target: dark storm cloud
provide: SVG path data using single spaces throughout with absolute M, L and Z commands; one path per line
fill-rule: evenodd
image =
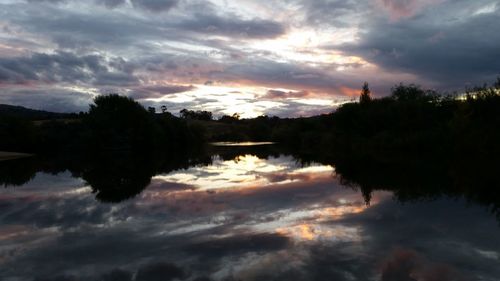
M 180 0 L 131 0 L 132 3 L 134 7 L 136 7 L 144 9 L 151 12 L 162 12 L 167 11 L 176 6 L 179 1 Z
M 78 56 L 69 52 L 59 51 L 53 54 L 35 53 L 28 57 L 0 58 L 0 84 L 27 84 L 34 81 L 46 83 L 52 83 L 65 82 L 74 84 L 81 83 L 88 83 L 98 85 L 117 85 L 124 86 L 138 84 L 138 79 L 130 73 L 123 72 L 122 69 L 114 70 L 106 64 L 107 58 L 97 55 L 90 55 Z M 120 61 L 114 65 L 119 66 L 123 64 Z
M 51 4 L 64 3 L 68 1 L 69 0 L 26 0 L 26 2 L 33 3 L 53 3 Z
M 241 19 L 236 16 L 228 17 L 220 17 L 213 14 L 197 14 L 193 19 L 180 23 L 177 27 L 183 30 L 206 34 L 213 34 L 231 37 L 265 38 L 273 38 L 285 33 L 286 29 L 283 25 L 275 21 L 258 19 L 246 20 Z
M 199 36 L 199 34 L 251 38 L 270 38 L 278 36 L 285 32 L 285 27 L 276 21 L 257 19 L 245 20 L 231 14 L 227 15 L 217 15 L 215 10 L 209 5 L 203 11 L 197 11 L 198 7 L 186 12 L 188 16 L 180 18 L 174 14 L 171 18 L 152 19 L 136 17 L 134 18 L 110 12 L 104 16 L 102 12 L 90 13 L 80 13 L 75 11 L 53 6 L 34 7 L 23 5 L 6 5 L 4 11 L 0 11 L 0 15 L 31 32 L 46 35 L 61 48 L 70 48 L 91 51 L 96 48 L 105 47 L 107 51 L 123 50 L 125 48 L 139 48 L 133 57 L 143 54 L 148 51 L 155 51 L 155 54 L 161 53 L 150 44 L 158 41 L 183 42 L 203 46 L 216 44 L 213 48 L 227 49 L 227 42 L 217 41 L 211 41 Z M 23 9 L 27 12 L 13 17 L 19 9 Z M 187 52 L 195 57 L 197 53 Z M 186 50 L 176 50 L 184 52 Z
M 114 8 L 122 5 L 126 3 L 126 0 L 96 0 L 96 3 L 100 4 L 101 3 L 107 7 L 110 8 Z
M 319 0 L 313 1 L 303 0 L 298 2 L 303 8 L 305 12 L 307 24 L 318 26 L 331 25 L 337 27 L 349 27 L 352 23 L 352 15 L 359 15 L 359 10 L 361 10 L 368 5 L 365 1 L 347 0 Z
M 166 262 L 158 262 L 149 264 L 139 269 L 136 276 L 135 281 L 158 281 L 162 280 L 167 281 L 177 279 L 182 279 L 186 274 L 183 269 L 179 267 L 174 264 Z
M 126 270 L 120 269 L 119 268 L 113 270 L 108 273 L 106 273 L 101 276 L 101 280 L 104 281 L 132 281 L 133 275 L 133 273 Z
M 250 81 L 255 84 L 296 88 L 304 88 L 318 91 L 333 91 L 346 82 L 346 79 L 340 78 L 342 74 L 338 77 L 334 77 L 330 74 L 326 73 L 320 69 L 311 67 L 297 63 L 289 62 L 277 62 L 265 59 L 249 59 L 244 63 L 240 63 L 227 65 L 223 71 L 216 71 L 210 74 L 210 78 L 214 78 L 211 80 L 225 80 L 229 81 L 234 80 Z
M 129 0 L 134 7 L 154 13 L 167 11 L 176 6 L 179 0 Z M 99 4 L 111 9 L 126 4 L 128 0 L 95 0 L 95 3 L 99 5 Z M 35 4 L 42 3 L 49 3 L 53 4 L 66 3 L 71 0 L 25 0 L 26 2 Z
M 42 278 L 38 277 L 33 280 L 35 281 L 78 281 L 79 279 L 78 277 L 70 275 L 61 275 L 57 276 L 48 278 Z
M 224 238 L 207 240 L 202 242 L 196 242 L 185 247 L 185 249 L 189 252 L 201 255 L 205 257 L 212 258 L 220 257 L 248 252 L 267 252 L 279 250 L 287 248 L 290 242 L 290 238 L 279 234 L 265 233 L 259 234 L 242 234 Z
M 377 65 L 392 71 L 400 71 L 417 75 L 424 80 L 437 82 L 446 88 L 458 85 L 462 88 L 467 82 L 480 83 L 492 80 L 500 71 L 500 34 L 495 31 L 500 24 L 500 10 L 498 6 L 492 11 L 474 14 L 474 8 L 468 8 L 468 14 L 460 15 L 460 12 L 467 12 L 467 8 L 460 10 L 461 6 L 451 14 L 445 10 L 455 7 L 451 4 L 442 4 L 423 14 L 418 14 L 411 18 L 394 21 L 378 18 L 367 23 L 359 42 L 344 45 L 341 49 L 346 53 L 360 56 Z M 390 1 L 393 9 L 410 9 L 406 6 L 401 6 L 403 1 Z M 482 6 L 478 4 L 475 10 L 479 10 Z M 485 6 L 489 1 L 481 1 Z M 453 18 L 454 13 L 460 18 Z M 405 10 L 400 13 L 411 13 Z
M 157 39 L 161 36 L 169 36 L 162 29 L 161 25 L 138 18 L 131 20 L 130 18 L 112 14 L 105 16 L 99 13 L 92 13 L 84 14 L 71 11 L 67 11 L 58 7 L 44 7 L 40 8 L 20 6 L 7 6 L 8 10 L 4 12 L 5 17 L 11 18 L 12 22 L 23 27 L 30 32 L 43 34 L 56 42 L 61 42 L 67 44 L 79 45 L 83 44 L 95 48 L 103 45 L 109 48 L 118 49 L 131 45 L 140 45 L 145 40 Z M 16 8 L 19 9 L 24 8 L 30 12 L 17 17 L 11 17 Z
M 105 7 L 109 8 L 115 8 L 124 4 L 127 3 L 127 0 L 94 0 L 95 4 L 107 6 Z M 66 3 L 70 1 L 74 1 L 77 2 L 74 0 L 25 0 L 26 2 L 31 3 L 36 3 L 34 4 L 41 3 L 49 3 L 53 4 Z

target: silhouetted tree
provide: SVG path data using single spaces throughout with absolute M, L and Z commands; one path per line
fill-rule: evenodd
M 424 90 L 419 86 L 414 84 L 406 85 L 402 83 L 392 88 L 391 98 L 398 101 L 429 101 L 435 98 L 437 94 L 435 91 L 429 90 Z
M 183 108 L 180 112 L 180 116 L 185 119 L 211 121 L 213 118 L 212 112 L 206 111 L 195 111 L 184 109 Z
M 358 101 L 363 104 L 371 101 L 372 100 L 371 96 L 371 92 L 369 88 L 369 86 L 367 82 L 364 82 L 360 96 L 360 100 Z
M 100 155 L 88 163 L 80 176 L 91 186 L 94 193 L 96 193 L 96 199 L 105 202 L 119 202 L 137 195 L 148 186 L 155 173 L 154 161 L 145 157 L 132 155 L 127 153 L 113 154 L 105 154 Z
M 239 115 L 236 113 L 232 115 L 224 115 L 219 118 L 218 121 L 225 123 L 236 123 L 239 119 Z
M 493 86 L 495 89 L 500 90 L 500 75 L 495 82 Z
M 109 149 L 116 150 L 131 149 L 138 150 L 151 149 L 157 146 L 162 138 L 162 132 L 155 122 L 154 117 L 137 102 L 130 98 L 114 94 L 109 95 L 99 96 L 94 99 L 94 104 L 90 105 L 89 113 L 85 120 L 89 132 L 90 138 L 89 143 L 96 149 Z

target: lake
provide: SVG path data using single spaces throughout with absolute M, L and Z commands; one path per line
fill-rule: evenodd
M 384 281 L 479 280 L 500 280 L 500 223 L 491 206 L 471 199 L 470 194 L 452 196 L 439 191 L 433 196 L 425 196 L 381 188 L 368 191 L 344 177 L 334 166 L 312 159 L 304 159 L 279 150 L 268 144 L 254 146 L 246 142 L 245 146 L 232 145 L 215 148 L 203 155 L 157 161 L 118 156 L 96 162 L 66 160 L 55 163 L 42 159 L 19 159 L 0 162 L 0 202 L 0 280 L 199 280 L 380 280 Z

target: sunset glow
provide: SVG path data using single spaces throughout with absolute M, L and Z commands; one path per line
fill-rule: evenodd
M 237 113 L 245 119 L 262 115 L 286 117 L 308 116 L 331 112 L 344 103 L 357 98 L 362 82 L 368 81 L 375 96 L 387 95 L 391 87 L 399 82 L 418 83 L 426 87 L 444 90 L 460 90 L 469 85 L 490 81 L 499 73 L 496 61 L 500 41 L 494 32 L 499 22 L 499 4 L 493 0 L 483 0 L 466 3 L 462 1 L 401 1 L 397 0 L 357 1 L 275 1 L 249 0 L 233 2 L 227 1 L 164 0 L 46 1 L 0 0 L 0 102 L 60 112 L 86 111 L 96 94 L 118 93 L 134 98 L 146 106 L 166 106 L 173 115 L 184 109 L 213 111 L 215 117 Z M 447 68 L 448 63 L 461 62 L 460 67 Z

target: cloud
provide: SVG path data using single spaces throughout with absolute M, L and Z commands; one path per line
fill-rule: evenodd
M 304 98 L 309 97 L 310 93 L 306 91 L 289 91 L 287 92 L 279 90 L 268 90 L 267 93 L 261 98 L 273 99 L 277 99 L 296 98 Z
M 81 180 L 72 183 L 69 172 L 54 177 L 39 172 L 33 181 L 1 196 L 0 205 L 6 210 L 0 216 L 5 225 L 1 232 L 5 245 L 15 245 L 4 254 L 4 266 L 0 268 L 0 275 L 20 279 L 31 279 L 40 275 L 39 280 L 64 280 L 68 278 L 87 280 L 153 280 L 161 275 L 166 279 L 193 280 L 200 276 L 210 276 L 214 280 L 338 280 L 397 280 L 448 281 L 475 280 L 469 277 L 480 275 L 487 280 L 493 280 L 500 273 L 496 256 L 500 249 L 498 239 L 490 239 L 499 231 L 495 218 L 480 206 L 467 206 L 466 200 L 446 199 L 405 204 L 394 201 L 389 193 L 374 193 L 374 204 L 360 212 L 336 214 L 351 207 L 364 206 L 361 194 L 349 188 L 345 188 L 329 175 L 321 180 L 302 181 L 240 190 L 230 189 L 209 193 L 172 186 L 162 186 L 160 182 L 165 175 L 159 175 L 151 186 L 135 199 L 116 204 L 97 204 L 89 189 L 82 189 Z M 317 239 L 304 241 L 288 234 L 274 232 L 277 227 L 293 229 L 298 225 L 304 225 Z M 278 167 L 290 166 L 290 174 L 300 168 L 296 158 L 282 156 L 278 158 L 270 157 L 265 161 Z M 189 170 L 176 171 L 186 177 L 210 177 L 219 167 L 204 167 L 205 174 L 196 174 Z M 351 228 L 355 234 L 342 239 Z M 464 222 L 472 226 L 463 230 Z M 394 233 L 399 237 L 395 242 Z
M 110 272 L 102 275 L 100 280 L 105 281 L 132 281 L 133 274 L 131 272 L 121 269 L 115 269 Z
M 132 3 L 134 7 L 140 8 L 148 11 L 156 13 L 168 11 L 169 10 L 176 6 L 179 1 L 180 0 L 131 0 Z
M 88 105 L 91 104 L 94 96 L 88 93 L 69 89 L 48 86 L 44 87 L 36 86 L 34 87 L 29 85 L 15 88 L 0 88 L 0 103 L 7 104 L 29 107 L 29 108 L 38 109 L 56 112 L 71 112 L 88 111 Z
M 140 87 L 131 91 L 127 96 L 137 99 L 159 98 L 169 94 L 180 93 L 194 90 L 196 87 L 189 85 L 161 85 L 157 86 L 148 86 Z
M 37 1 L 10 1 L 0 4 L 1 29 L 6 30 L 0 45 L 0 83 L 3 88 L 48 84 L 58 89 L 72 85 L 82 91 L 127 93 L 138 98 L 158 98 L 177 91 L 173 88 L 156 91 L 146 88 L 158 85 L 198 85 L 210 81 L 214 87 L 230 87 L 247 86 L 262 89 L 254 96 L 263 101 L 277 101 L 282 94 L 272 93 L 261 94 L 266 89 L 299 89 L 310 94 L 305 99 L 319 97 L 333 99 L 353 93 L 345 89 L 359 88 L 364 80 L 369 81 L 373 91 L 379 96 L 387 94 L 391 86 L 402 81 L 445 90 L 462 90 L 464 85 L 491 81 L 499 74 L 500 64 L 497 54 L 500 38 L 493 30 L 500 24 L 500 6 L 493 0 L 464 1 L 417 0 L 337 0 L 245 1 L 240 3 L 224 2 L 137 0 L 110 0 L 81 2 L 69 0 Z M 264 109 L 268 115 L 316 112 L 288 101 L 280 106 Z M 186 101 L 186 106 L 199 106 L 203 100 L 201 96 L 199 101 Z M 317 62 L 313 60 L 324 57 L 329 59 Z M 156 13 L 168 12 L 168 18 Z M 241 89 L 241 97 L 249 92 Z M 301 93 L 286 93 L 290 97 Z
M 214 239 L 206 240 L 208 241 L 197 242 L 186 246 L 186 250 L 193 253 L 207 257 L 220 257 L 228 255 L 240 254 L 247 252 L 266 252 L 284 249 L 289 245 L 290 241 L 288 237 L 279 234 L 265 233 L 259 234 L 247 234 L 231 236 L 226 238 Z
M 210 79 L 220 81 L 231 81 L 246 82 L 252 85 L 257 85 L 280 88 L 292 88 L 307 89 L 307 91 L 324 93 L 339 94 L 339 87 L 346 83 L 352 84 L 352 78 L 344 76 L 340 73 L 337 77 L 326 71 L 317 67 L 312 67 L 298 63 L 292 62 L 277 62 L 269 59 L 257 58 L 249 58 L 244 61 L 227 65 L 222 71 L 215 71 L 208 74 Z
M 49 3 L 53 4 L 64 3 L 68 1 L 69 0 L 26 0 L 27 2 L 32 3 Z
M 306 20 L 307 24 L 319 27 L 324 27 L 325 25 L 338 27 L 339 28 L 344 28 L 352 26 L 353 21 L 355 22 L 357 19 L 362 18 L 363 8 L 369 5 L 366 1 L 346 0 L 320 0 L 312 1 L 304 0 L 299 2 L 303 8 L 306 16 Z
M 96 3 L 101 3 L 107 7 L 110 8 L 115 8 L 122 5 L 126 3 L 126 0 L 96 0 Z
M 427 5 L 436 4 L 443 1 L 441 0 L 379 0 L 383 7 L 389 12 L 392 19 L 396 19 L 411 17 L 413 16 Z
M 157 262 L 159 263 L 154 263 L 146 265 L 138 270 L 135 280 L 138 281 L 166 281 L 173 280 L 178 278 L 182 280 L 185 275 L 185 271 L 180 268 L 172 263 L 162 262 Z
M 469 280 L 451 266 L 444 264 L 439 264 L 431 262 L 427 260 L 416 252 L 412 250 L 401 248 L 394 249 L 382 266 L 381 281 L 416 281 L 420 280 L 427 281 L 460 281 Z
M 52 83 L 65 82 L 73 84 L 83 83 L 87 83 L 99 85 L 116 85 L 125 86 L 135 84 L 138 82 L 137 78 L 130 74 L 119 70 L 115 71 L 111 70 L 110 65 L 106 65 L 107 58 L 97 55 L 90 55 L 78 56 L 72 53 L 63 51 L 58 51 L 52 54 L 35 53 L 28 57 L 0 58 L 0 83 L 19 84 L 25 84 L 35 81 L 46 83 Z
M 271 20 L 255 19 L 245 20 L 233 15 L 222 17 L 217 16 L 214 14 L 200 14 L 195 15 L 193 19 L 182 22 L 176 26 L 182 30 L 195 32 L 203 34 L 209 34 L 220 35 L 229 37 L 258 38 L 262 39 L 267 38 L 273 38 L 281 35 L 286 32 L 286 28 L 281 24 Z
M 35 278 L 34 281 L 78 281 L 79 279 L 80 278 L 70 275 L 61 275 L 51 278 Z
M 392 253 L 391 258 L 384 263 L 382 271 L 381 281 L 418 281 L 411 276 L 415 267 L 416 267 L 418 262 L 416 253 L 413 251 L 400 249 Z
M 395 22 L 389 22 L 383 19 L 372 20 L 367 26 L 359 41 L 346 44 L 340 48 L 345 53 L 362 57 L 372 63 L 388 71 L 410 73 L 418 76 L 422 81 L 426 81 L 445 89 L 464 87 L 467 83 L 480 84 L 486 81 L 491 81 L 497 75 L 500 68 L 500 57 L 496 55 L 500 47 L 500 34 L 493 32 L 487 32 L 495 29 L 500 23 L 500 10 L 485 14 L 473 15 L 460 15 L 464 10 L 462 6 L 446 5 L 435 6 L 432 12 L 405 21 Z M 459 14 L 460 20 L 454 17 Z

